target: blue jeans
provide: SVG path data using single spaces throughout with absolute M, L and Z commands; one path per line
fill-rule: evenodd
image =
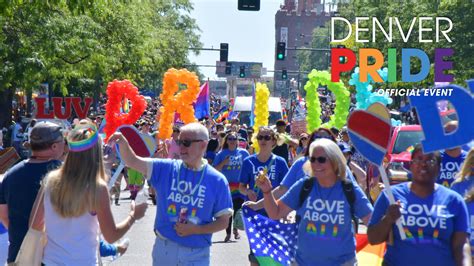
M 154 244 L 152 254 L 153 262 L 153 266 L 166 265 L 173 266 L 177 265 L 182 266 L 186 266 L 190 265 L 197 266 L 206 266 L 210 265 L 210 247 L 198 248 L 191 248 L 185 247 L 174 242 L 170 240 L 161 238 L 157 236 Z

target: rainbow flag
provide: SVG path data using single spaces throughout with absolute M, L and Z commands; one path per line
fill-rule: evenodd
M 357 253 L 356 255 L 357 257 L 358 265 L 382 265 L 384 255 L 386 248 L 386 244 L 385 242 L 381 244 L 376 245 L 372 245 L 368 243 L 367 234 L 356 234 L 357 245 L 356 249 Z
M 226 111 L 222 113 L 216 120 L 216 122 L 220 123 L 221 122 L 222 122 L 227 119 L 229 115 L 229 111 Z
M 220 110 L 216 112 L 213 116 L 213 120 L 214 120 L 218 121 L 217 120 L 221 115 L 223 113 L 227 111 L 228 109 L 228 107 L 226 106 L 222 106 Z
M 196 100 L 193 104 L 195 112 L 195 116 L 198 120 L 202 119 L 206 117 L 210 117 L 210 110 L 209 89 L 209 84 L 210 83 L 206 82 L 200 87 L 200 92 Z
M 231 193 L 232 198 L 240 197 L 244 196 L 240 193 L 239 188 L 239 183 L 237 182 L 229 182 L 229 186 Z

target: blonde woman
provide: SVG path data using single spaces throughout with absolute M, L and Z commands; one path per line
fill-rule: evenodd
M 302 166 L 310 176 L 296 182 L 281 199 L 276 201 L 272 193 L 272 185 L 267 177 L 258 180 L 256 184 L 263 193 L 265 210 L 270 218 L 275 219 L 285 218 L 291 211 L 296 210 L 297 214 L 297 220 L 299 224 L 296 260 L 297 265 L 357 265 L 355 248 L 354 229 L 351 222 L 351 205 L 346 194 L 343 189 L 353 182 L 347 182 L 346 160 L 336 143 L 328 139 L 317 139 L 309 146 L 309 160 Z M 361 219 L 367 224 L 372 212 L 372 206 L 361 189 L 357 186 L 352 186 L 354 200 L 353 204 L 354 214 L 357 218 Z M 307 197 L 302 197 L 305 193 Z
M 96 265 L 98 261 L 98 236 L 100 230 L 107 242 L 113 243 L 123 236 L 131 227 L 135 220 L 143 218 L 146 208 L 146 203 L 138 206 L 131 205 L 131 211 L 127 218 L 120 223 L 116 224 L 110 209 L 108 188 L 104 176 L 103 157 L 100 138 L 96 128 L 91 124 L 81 124 L 69 133 L 68 138 L 69 152 L 63 165 L 57 170 L 51 172 L 47 175 L 44 188 L 44 197 L 40 204 L 37 221 L 33 227 L 37 229 L 42 229 L 44 224 L 48 242 L 45 247 L 43 261 L 44 265 Z
M 456 180 L 451 184 L 451 189 L 457 192 L 463 196 L 474 187 L 474 148 L 471 148 L 467 155 L 467 156 L 462 166 L 460 171 L 457 176 L 458 176 Z

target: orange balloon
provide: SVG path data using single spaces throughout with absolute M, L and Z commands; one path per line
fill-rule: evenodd
M 177 70 L 171 67 L 164 75 L 163 84 L 163 91 L 160 97 L 163 105 L 160 109 L 161 115 L 159 119 L 160 122 L 158 138 L 163 139 L 167 139 L 171 137 L 172 131 L 172 127 L 174 120 L 175 111 L 179 113 L 181 118 L 185 124 L 195 122 L 193 103 L 196 99 L 200 90 L 200 84 L 197 76 L 194 72 L 190 72 L 186 69 Z M 179 83 L 184 84 L 188 87 L 177 94 L 179 87 Z

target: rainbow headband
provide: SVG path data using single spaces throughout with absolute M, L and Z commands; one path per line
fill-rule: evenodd
M 87 150 L 91 148 L 96 144 L 99 139 L 99 135 L 95 126 L 91 125 L 86 125 L 88 126 L 82 126 L 73 130 L 70 134 L 76 131 L 83 130 L 87 131 L 91 133 L 89 137 L 86 139 L 78 141 L 74 141 L 70 139 L 68 139 L 68 143 L 69 151 L 72 152 L 81 152 Z

